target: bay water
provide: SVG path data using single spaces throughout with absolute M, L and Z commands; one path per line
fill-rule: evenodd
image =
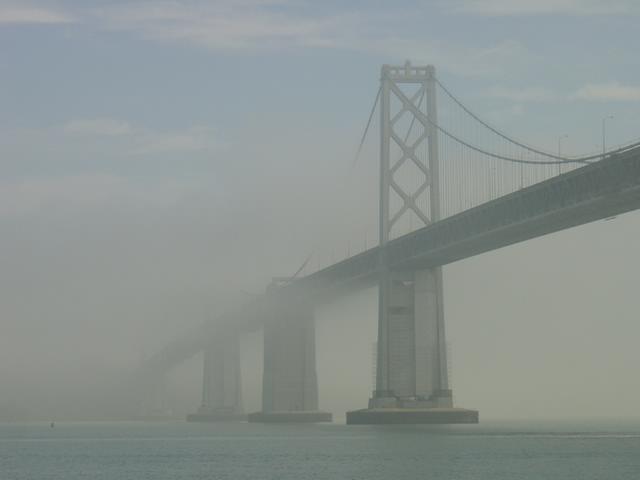
M 585 480 L 640 480 L 640 421 L 615 421 L 586 422 L 566 421 L 544 422 L 487 421 L 477 425 L 454 426 L 349 426 L 339 423 L 324 425 L 266 425 L 245 423 L 127 422 L 56 422 L 54 429 L 48 422 L 0 424 L 0 480 L 54 480 L 97 479 L 111 480 L 176 479 L 347 479 L 394 480 L 417 479 L 494 480 L 566 479 Z

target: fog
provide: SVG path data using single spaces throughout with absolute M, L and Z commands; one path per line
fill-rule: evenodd
M 303 276 L 376 244 L 378 210 L 378 128 L 375 124 L 356 163 L 353 157 L 378 86 L 380 64 L 405 62 L 398 49 L 370 51 L 361 46 L 325 51 L 321 38 L 307 56 L 277 45 L 268 52 L 211 51 L 207 45 L 165 45 L 151 29 L 135 40 L 106 29 L 104 44 L 89 33 L 68 27 L 66 34 L 47 44 L 48 33 L 14 52 L 3 66 L 7 112 L 0 121 L 0 420 L 135 419 L 131 385 L 143 363 L 166 345 L 263 293 L 273 277 L 292 276 L 310 255 Z M 445 318 L 454 403 L 481 411 L 482 418 L 638 417 L 640 384 L 637 380 L 640 299 L 638 293 L 640 213 L 632 212 L 465 259 L 444 267 Z M 613 145 L 637 135 L 637 105 L 611 103 L 581 104 L 546 100 L 515 114 L 503 96 L 486 94 L 508 69 L 508 79 L 523 88 L 533 72 L 523 65 L 524 52 L 506 58 L 489 54 L 481 76 L 465 71 L 474 51 L 454 61 L 414 48 L 416 64 L 443 61 L 442 71 L 463 98 L 469 98 L 479 112 L 534 143 L 555 150 L 558 133 L 571 132 L 566 148 L 575 154 L 599 148 L 599 118 L 617 108 L 609 139 Z M 372 346 L 376 339 L 377 291 L 367 287 L 316 305 L 316 345 L 320 406 L 340 419 L 346 411 L 365 407 L 372 390 Z M 202 390 L 202 352 L 168 371 L 156 400 L 167 417 L 182 418 L 200 405 Z M 252 330 L 241 337 L 244 410 L 259 411 L 262 391 L 262 332 Z M 582 87 L 557 58 L 554 65 L 565 93 Z M 572 68 L 594 81 L 604 80 L 577 60 Z M 40 64 L 52 69 L 46 83 L 37 72 Z M 77 40 L 91 38 L 92 51 L 83 51 Z M 608 66 L 621 77 L 626 62 Z M 134 53 L 125 55 L 130 40 Z
M 328 146 L 288 131 L 273 136 L 298 137 L 296 145 L 262 150 L 259 160 L 250 152 L 239 152 L 230 164 L 249 159 L 251 167 L 227 174 L 220 189 L 205 184 L 154 202 L 113 192 L 99 203 L 68 193 L 61 199 L 55 192 L 24 213 L 2 216 L 2 325 L 0 375 L 2 394 L 0 413 L 3 419 L 82 418 L 121 418 L 128 411 L 117 391 L 146 358 L 185 332 L 245 301 L 247 293 L 262 293 L 273 275 L 291 275 L 318 245 L 339 245 L 344 232 L 354 234 L 355 215 L 375 223 L 375 158 L 368 158 L 374 172 L 345 182 L 348 171 L 341 164 L 352 150 L 351 144 Z M 453 390 L 457 402 L 478 408 L 485 417 L 634 416 L 640 388 L 635 379 L 638 354 L 635 344 L 639 334 L 636 272 L 640 266 L 636 250 L 640 234 L 640 216 L 631 213 L 460 261 L 445 268 L 445 304 Z M 321 407 L 337 414 L 365 405 L 371 389 L 371 348 L 375 338 L 377 315 L 376 289 L 367 289 L 317 307 L 317 355 Z M 177 416 L 192 410 L 200 403 L 202 363 L 198 356 L 168 374 L 163 400 Z M 243 383 L 247 411 L 259 410 L 262 365 L 260 332 L 243 339 Z M 347 255 L 345 243 L 342 252 L 326 252 L 337 260 Z M 155 194 L 141 187 L 141 196 Z

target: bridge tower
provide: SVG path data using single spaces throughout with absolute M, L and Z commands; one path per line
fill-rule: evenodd
M 187 416 L 187 421 L 206 421 L 237 420 L 246 419 L 242 403 L 240 357 L 239 339 L 237 330 L 229 326 L 215 326 L 203 351 L 203 381 L 202 402 L 196 413 Z
M 318 401 L 318 387 L 316 367 L 315 338 L 315 317 L 313 305 L 302 296 L 296 297 L 279 298 L 275 292 L 278 286 L 276 281 L 267 291 L 273 302 L 273 307 L 265 319 L 264 330 L 264 347 L 262 411 L 250 414 L 248 418 L 250 422 L 265 422 L 302 423 L 329 422 L 333 419 L 331 413 L 319 410 Z
M 347 413 L 347 423 L 477 423 L 477 411 L 453 408 L 452 393 L 448 383 L 441 267 L 418 270 L 393 271 L 388 266 L 384 247 L 403 225 L 411 228 L 413 220 L 424 227 L 440 219 L 440 195 L 435 70 L 433 66 L 413 66 L 407 61 L 404 66 L 383 66 L 381 72 L 381 113 L 379 239 L 380 249 L 379 304 L 376 385 L 367 409 Z

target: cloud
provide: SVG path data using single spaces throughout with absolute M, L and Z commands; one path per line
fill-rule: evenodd
M 640 14 L 640 4 L 634 0 L 454 0 L 441 3 L 444 9 L 453 13 L 492 16 L 546 15 L 551 14 L 580 15 L 611 15 Z
M 227 1 L 205 2 L 200 1 L 140 3 L 116 6 L 95 11 L 108 28 L 135 31 L 147 38 L 162 41 L 180 42 L 217 50 L 260 49 L 307 46 L 330 46 L 343 28 L 348 27 L 359 20 L 357 15 L 341 14 L 323 17 L 300 13 L 299 9 L 289 8 L 289 1 Z
M 513 88 L 500 86 L 496 86 L 487 90 L 486 94 L 491 97 L 496 98 L 503 99 L 515 102 L 546 102 L 558 100 L 558 96 L 553 92 L 547 89 L 540 87 Z
M 120 142 L 112 144 L 128 155 L 147 155 L 186 152 L 200 152 L 212 150 L 218 148 L 221 144 L 217 137 L 217 131 L 213 127 L 205 125 L 196 125 L 182 130 L 158 131 L 139 126 L 135 126 L 126 121 L 112 118 L 95 118 L 91 119 L 77 119 L 69 121 L 62 126 L 62 130 L 66 135 L 79 139 L 83 137 L 108 137 L 119 138 Z
M 522 117 L 526 112 L 525 107 L 521 104 L 514 104 L 502 109 L 498 109 L 489 111 L 485 114 L 488 121 L 495 125 L 508 125 L 514 121 L 514 117 Z
M 580 88 L 569 96 L 570 99 L 575 100 L 600 101 L 640 101 L 640 86 L 635 86 L 623 85 L 617 82 L 611 82 L 600 84 L 588 84 Z
M 92 119 L 80 119 L 70 121 L 63 126 L 65 133 L 76 135 L 115 136 L 126 135 L 133 133 L 133 130 L 129 123 L 111 118 L 96 118 Z
M 102 173 L 66 174 L 58 177 L 27 179 L 19 181 L 0 183 L 0 218 L 13 218 L 36 214 L 43 211 L 82 211 L 118 207 L 129 208 L 133 205 L 160 207 L 173 204 L 194 188 L 190 182 L 169 180 L 152 184 L 144 184 L 117 175 Z
M 162 133 L 154 132 L 150 132 L 140 135 L 137 145 L 129 152 L 134 155 L 142 155 L 159 154 L 179 152 L 201 152 L 215 149 L 220 145 L 216 138 L 217 133 L 212 127 L 206 126 L 194 126 L 186 130 Z
M 161 1 L 105 2 L 100 7 L 85 6 L 75 9 L 74 14 L 84 22 L 100 29 L 124 31 L 154 42 L 182 44 L 217 52 L 250 53 L 314 48 L 361 52 L 394 58 L 401 62 L 408 57 L 415 62 L 426 62 L 436 64 L 442 69 L 462 76 L 496 75 L 520 65 L 531 63 L 532 54 L 520 43 L 511 39 L 483 45 L 461 45 L 428 37 L 418 30 L 415 34 L 405 26 L 424 10 L 416 6 L 402 10 L 379 6 L 360 11 L 349 8 L 317 10 L 308 3 L 297 0 L 219 0 L 212 2 L 201 0 L 159 0 Z M 88 126 L 84 129 L 108 127 L 107 125 Z M 71 18 L 58 13 L 59 20 Z
M 33 7 L 14 5 L 15 6 L 5 5 L 0 5 L 0 24 L 60 24 L 71 23 L 75 21 L 74 17 L 62 12 L 34 6 Z
M 523 64 L 532 58 L 528 51 L 519 41 L 507 40 L 485 46 L 479 45 L 471 47 L 442 42 L 416 34 L 406 34 L 407 28 L 398 28 L 412 21 L 415 11 L 373 8 L 362 12 L 356 12 L 345 9 L 335 13 L 316 13 L 303 2 L 259 0 L 205 2 L 193 0 L 179 2 L 135 3 L 100 9 L 94 12 L 106 28 L 132 32 L 152 41 L 185 44 L 209 50 L 235 53 L 308 48 L 321 48 L 380 54 L 404 61 L 407 57 L 416 62 L 437 63 L 442 69 L 459 74 L 473 76 L 502 72 L 506 65 Z
M 357 48 L 374 53 L 381 53 L 396 58 L 404 59 L 409 58 L 415 63 L 428 63 L 436 65 L 440 69 L 459 75 L 472 77 L 494 75 L 502 73 L 508 68 L 513 70 L 519 65 L 533 62 L 532 55 L 520 42 L 508 40 L 489 46 L 475 46 L 471 47 L 401 38 L 385 38 L 363 42 Z
M 601 101 L 640 101 L 640 86 L 635 86 L 623 85 L 618 82 L 611 82 L 600 84 L 588 84 L 569 94 L 559 94 L 547 89 L 540 87 L 534 87 L 514 88 L 499 86 L 490 87 L 485 94 L 492 97 L 520 103 L 535 102 L 550 102 L 572 100 Z

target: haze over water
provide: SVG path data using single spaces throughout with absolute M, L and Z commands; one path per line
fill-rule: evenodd
M 357 161 L 353 158 L 378 89 L 382 64 L 435 65 L 437 76 L 471 110 L 510 137 L 553 154 L 573 156 L 601 151 L 640 138 L 640 64 L 638 57 L 639 0 L 399 0 L 395 2 L 267 0 L 0 0 L 0 480 L 81 479 L 276 479 L 629 480 L 640 478 L 639 275 L 640 211 L 629 212 L 457 261 L 444 267 L 444 312 L 451 384 L 455 405 L 480 410 L 480 425 L 448 427 L 359 427 L 343 425 L 345 412 L 365 407 L 372 392 L 372 344 L 377 340 L 378 300 L 376 288 L 362 289 L 317 305 L 314 311 L 319 407 L 335 415 L 331 425 L 188 424 L 182 420 L 202 403 L 202 352 L 163 372 L 162 380 L 139 395 L 141 366 L 170 343 L 262 293 L 274 277 L 303 276 L 377 245 L 380 129 L 377 110 Z M 467 193 L 503 193 L 505 171 L 451 142 L 441 142 L 441 158 L 480 163 L 468 169 L 441 169 L 455 175 L 447 199 L 456 207 L 475 205 Z M 262 409 L 263 337 L 259 330 L 244 333 L 240 341 L 244 411 Z M 529 159 L 502 138 L 492 143 L 445 107 L 456 103 L 439 92 L 442 125 L 457 127 L 472 144 Z M 545 178 L 539 171 L 513 168 L 506 173 L 519 189 Z M 412 216 L 402 233 L 419 227 Z M 562 168 L 543 166 L 552 175 Z

